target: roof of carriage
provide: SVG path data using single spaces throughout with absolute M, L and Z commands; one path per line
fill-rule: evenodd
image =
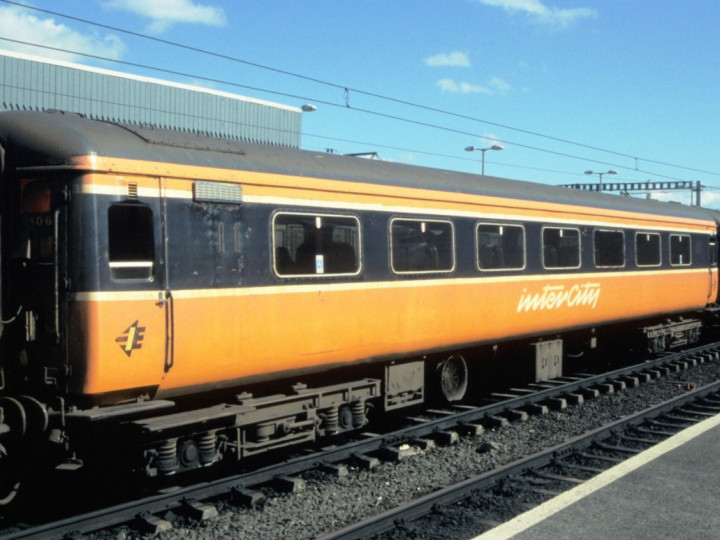
M 266 145 L 261 145 L 216 138 L 191 133 L 86 119 L 82 115 L 54 112 L 11 111 L 0 113 L 0 144 L 3 148 L 8 166 L 59 166 L 70 163 L 73 157 L 90 155 L 259 172 L 402 187 L 510 198 L 540 202 L 578 205 L 594 208 L 694 219 L 707 219 L 720 223 L 717 212 L 686 205 L 578 190 L 536 183 L 430 168 Z

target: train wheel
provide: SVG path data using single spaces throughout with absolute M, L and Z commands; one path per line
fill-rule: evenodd
M 0 443 L 0 507 L 8 506 L 15 500 L 20 491 L 21 485 L 21 471 L 22 467 L 8 455 L 7 449 Z
M 27 396 L 8 397 L 0 397 L 0 408 L 2 412 L 3 422 L 2 440 L 0 444 L 0 508 L 9 506 L 18 507 L 25 503 L 29 479 L 34 476 L 35 469 L 30 464 L 32 460 L 28 438 L 36 439 L 42 436 L 49 424 L 49 415 L 44 405 L 34 398 Z M 33 475 L 28 475 L 29 471 L 33 471 Z
M 439 366 L 440 387 L 443 397 L 450 402 L 461 400 L 464 396 L 467 389 L 468 381 L 468 372 L 466 362 L 462 356 L 458 355 L 452 355 L 443 361 Z

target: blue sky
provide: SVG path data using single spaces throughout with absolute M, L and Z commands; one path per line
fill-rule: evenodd
M 315 104 L 318 111 L 303 116 L 303 148 L 341 153 L 376 152 L 385 160 L 479 173 L 481 153 L 464 151 L 465 146 L 503 145 L 503 152 L 486 152 L 486 174 L 553 184 L 597 181 L 584 170 L 619 172 L 603 179 L 624 182 L 691 180 L 704 183 L 703 205 L 720 208 L 720 97 L 720 41 L 717 37 L 720 2 L 705 0 L 371 0 L 361 2 L 318 0 L 63 0 L 19 0 L 20 5 L 0 0 L 0 43 L 0 47 L 137 74 L 205 86 L 290 105 Z M 123 33 L 118 28 L 234 58 L 230 60 Z M 33 43 L 143 66 L 124 64 L 29 47 L 16 41 Z M 688 203 L 691 195 L 684 191 L 653 196 Z M 58 15 L 62 14 L 113 27 L 95 26 Z M 186 75 L 163 73 L 148 68 L 160 68 Z

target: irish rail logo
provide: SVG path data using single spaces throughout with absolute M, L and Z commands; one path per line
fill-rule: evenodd
M 577 284 L 570 287 L 563 285 L 545 285 L 540 292 L 528 292 L 527 288 L 523 288 L 517 307 L 517 312 L 524 312 L 559 309 L 565 307 L 571 308 L 576 307 L 588 307 L 595 308 L 599 299 L 601 288 L 599 283 L 585 283 L 583 284 Z
M 121 336 L 117 337 L 115 341 L 117 342 L 128 357 L 130 357 L 133 351 L 142 348 L 142 343 L 146 327 L 142 327 L 138 326 L 138 319 L 134 323 L 129 326 Z

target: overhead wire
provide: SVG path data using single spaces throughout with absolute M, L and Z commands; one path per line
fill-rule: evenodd
M 9 0 L 0 0 L 0 2 L 98 27 L 166 45 L 242 64 L 337 89 L 343 91 L 343 103 L 336 103 L 288 93 L 270 90 L 234 82 L 120 60 L 113 59 L 91 54 L 4 38 L 0 39 L 26 45 L 34 46 L 120 64 L 208 82 L 296 99 L 309 100 L 323 105 L 344 108 L 367 114 L 448 132 L 476 137 L 484 137 L 479 134 L 368 109 L 354 107 L 349 104 L 350 92 L 385 101 L 456 118 L 480 123 L 557 142 L 634 160 L 635 168 L 631 167 L 521 143 L 503 138 L 504 142 L 518 147 L 550 154 L 652 175 L 656 177 L 672 179 L 676 178 L 641 169 L 637 163 L 644 162 L 720 177 L 720 173 L 651 159 L 603 148 L 479 118 L 355 88 L 245 60 L 237 57 L 172 41 L 62 13 Z M 429 153 L 413 150 L 418 153 Z
M 421 150 L 405 148 L 391 145 L 386 145 L 375 143 L 370 143 L 366 141 L 359 141 L 350 139 L 331 137 L 324 135 L 320 135 L 309 133 L 303 133 L 303 137 L 314 137 L 322 139 L 351 144 L 371 146 L 375 148 L 379 148 L 397 151 L 411 152 L 414 154 L 419 154 L 443 158 L 451 157 L 452 159 L 473 162 L 477 162 L 476 158 L 468 158 L 453 156 L 449 156 L 445 154 Z M 533 167 L 504 162 L 503 163 L 495 162 L 505 167 L 545 172 L 573 176 L 577 176 L 576 172 L 561 171 L 537 167 Z M 325 151 L 329 150 L 325 147 Z
M 429 128 L 472 137 L 482 137 L 481 134 L 449 127 L 363 108 L 354 107 L 285 92 L 275 91 L 215 78 L 133 62 L 113 59 L 93 54 L 3 37 L 0 37 L 0 41 L 4 41 L 51 50 L 119 64 L 197 80 L 276 95 L 299 100 L 308 100 L 327 106 L 342 108 L 349 108 L 357 112 Z M 507 143 L 517 147 L 590 163 L 620 168 L 627 168 L 610 162 L 543 148 L 503 139 Z M 414 149 L 391 147 L 396 150 L 410 151 L 415 153 L 455 159 L 463 159 L 456 156 L 451 156 Z M 663 178 L 673 180 L 679 180 L 678 178 L 651 171 L 636 168 L 632 171 L 648 174 L 658 178 Z M 351 141 L 356 144 L 372 145 L 378 147 L 392 148 L 376 143 Z M 544 170 L 548 172 L 560 172 L 530 167 L 522 167 L 515 165 L 516 168 L 524 168 L 530 170 Z M 321 137 L 331 140 L 341 140 L 326 136 Z M 577 174 L 565 172 L 561 174 Z

